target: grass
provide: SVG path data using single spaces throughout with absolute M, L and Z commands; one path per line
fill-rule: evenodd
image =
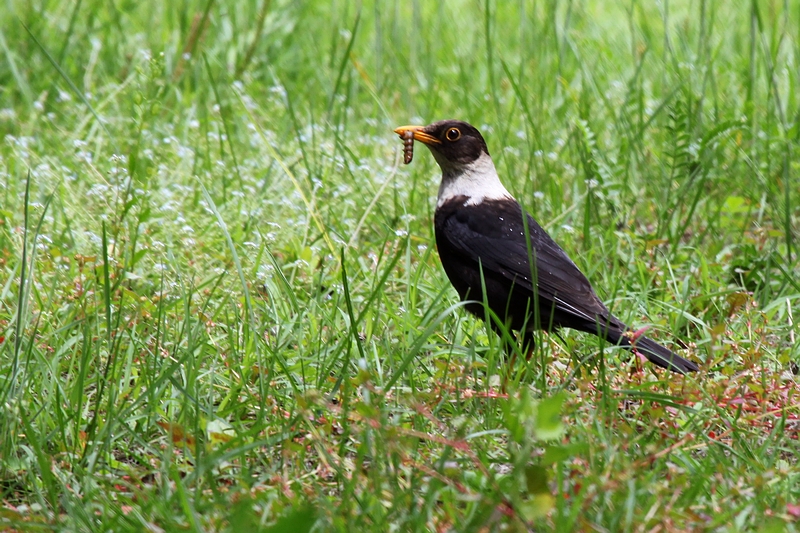
M 5 2 L 0 48 L 0 526 L 17 531 L 797 531 L 800 527 L 800 385 L 799 297 L 798 66 L 800 11 L 790 2 L 423 2 L 374 3 L 261 1 L 107 2 Z M 539 336 L 536 355 L 530 362 L 504 360 L 500 343 L 462 309 L 439 264 L 431 229 L 438 170 L 424 149 L 404 168 L 395 125 L 460 117 L 482 129 L 504 181 L 581 267 L 616 314 L 702 364 L 702 373 L 682 378 L 638 364 L 629 354 L 575 332 Z

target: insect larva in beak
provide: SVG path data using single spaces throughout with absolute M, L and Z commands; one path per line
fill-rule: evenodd
M 403 132 L 402 138 L 404 143 L 403 155 L 404 153 L 404 164 L 408 164 L 412 161 L 413 157 L 414 132 L 410 130 Z

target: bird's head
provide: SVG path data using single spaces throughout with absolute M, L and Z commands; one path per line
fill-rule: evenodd
M 426 145 L 430 150 L 444 173 L 460 170 L 473 164 L 484 154 L 488 155 L 488 149 L 482 136 L 476 128 L 465 122 L 457 120 L 442 120 L 426 126 L 402 126 L 393 130 L 402 137 L 409 132 L 413 133 L 413 139 Z
M 465 198 L 464 205 L 475 205 L 487 200 L 513 198 L 500 181 L 483 137 L 477 129 L 468 123 L 457 120 L 443 120 L 424 126 L 403 126 L 393 130 L 405 141 L 409 133 L 413 134 L 413 140 L 421 142 L 429 148 L 442 171 L 442 178 L 438 195 L 438 207 L 453 198 Z

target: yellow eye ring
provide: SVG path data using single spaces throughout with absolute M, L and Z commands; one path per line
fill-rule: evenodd
M 457 141 L 461 137 L 461 133 L 459 129 L 455 128 L 449 128 L 446 133 L 445 136 L 448 141 L 453 142 Z

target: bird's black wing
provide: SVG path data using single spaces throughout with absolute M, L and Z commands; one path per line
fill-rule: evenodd
M 698 366 L 648 338 L 632 335 L 627 326 L 612 315 L 595 294 L 589 282 L 567 255 L 538 224 L 527 214 L 527 233 L 524 225 L 520 205 L 514 200 L 485 201 L 475 206 L 465 205 L 467 198 L 462 197 L 438 207 L 436 215 L 437 244 L 448 252 L 447 262 L 451 265 L 470 265 L 473 272 L 480 267 L 485 277 L 506 279 L 515 292 L 520 288 L 538 296 L 540 309 L 551 309 L 555 312 L 553 325 L 570 327 L 597 334 L 615 344 L 639 351 L 655 364 L 682 373 L 697 371 Z M 468 288 L 479 289 L 481 280 L 472 278 L 471 283 L 478 285 Z M 604 324 L 602 334 L 596 329 L 599 324 Z M 531 255 L 535 260 L 535 268 L 531 269 Z M 530 252 L 526 239 L 526 233 L 530 240 Z M 460 293 L 466 288 L 456 286 Z M 459 281 L 451 279 L 454 285 Z
M 461 255 L 461 261 L 480 262 L 482 268 L 500 274 L 518 287 L 537 292 L 544 305 L 554 305 L 555 310 L 595 323 L 598 317 L 608 318 L 608 311 L 595 294 L 588 280 L 566 254 L 532 217 L 527 216 L 527 233 L 531 241 L 530 253 L 525 237 L 526 233 L 519 204 L 513 199 L 485 201 L 476 205 L 466 205 L 458 198 L 454 204 L 441 206 L 437 213 L 437 227 L 442 238 L 446 238 L 450 249 Z M 531 269 L 530 256 L 535 257 L 535 269 Z

